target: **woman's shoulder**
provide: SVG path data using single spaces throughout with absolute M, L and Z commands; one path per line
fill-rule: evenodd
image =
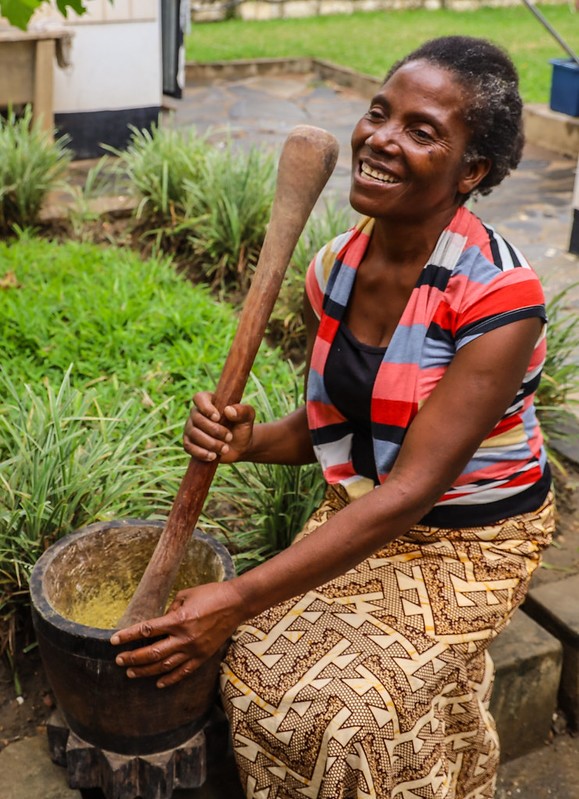
M 319 315 L 323 298 L 326 292 L 332 270 L 342 264 L 351 246 L 357 242 L 364 246 L 363 241 L 368 239 L 373 223 L 372 219 L 364 217 L 349 229 L 329 240 L 316 254 L 310 263 L 306 275 L 306 290 L 314 311 Z
M 453 221 L 449 229 L 452 235 L 459 237 L 462 241 L 461 253 L 456 262 L 456 273 L 469 272 L 471 277 L 485 282 L 501 275 L 507 276 L 514 270 L 521 269 L 525 272 L 512 273 L 511 277 L 515 283 L 522 279 L 531 280 L 539 279 L 526 257 L 520 249 L 496 230 L 494 226 L 484 221 L 468 208 L 462 208 Z

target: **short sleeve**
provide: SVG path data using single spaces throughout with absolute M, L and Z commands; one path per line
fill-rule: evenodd
M 456 320 L 455 339 L 457 350 L 487 332 L 524 318 L 535 317 L 547 321 L 544 293 L 540 281 L 531 268 L 517 267 L 499 273 L 487 283 L 471 283 L 464 295 L 464 301 L 461 305 Z

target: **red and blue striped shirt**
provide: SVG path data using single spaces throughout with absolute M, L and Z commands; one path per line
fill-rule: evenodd
M 419 278 L 381 362 L 372 391 L 370 418 L 376 471 L 380 482 L 386 481 L 412 420 L 446 371 L 456 352 L 478 336 L 511 322 L 533 316 L 546 320 L 544 296 L 540 281 L 520 252 L 463 206 L 440 237 Z M 550 487 L 550 474 L 540 428 L 535 414 L 534 399 L 546 353 L 546 330 L 544 326 L 520 389 L 500 421 L 482 443 L 458 479 L 439 500 L 423 522 L 443 526 L 485 524 L 538 508 Z M 306 279 L 307 295 L 320 321 L 308 379 L 307 412 L 314 449 L 328 483 L 341 483 L 353 499 L 373 487 L 372 481 L 356 472 L 352 462 L 352 424 L 333 404 L 325 387 L 324 372 L 328 355 L 347 306 L 356 275 L 372 233 L 373 220 L 365 217 L 354 228 L 330 241 L 311 262 Z

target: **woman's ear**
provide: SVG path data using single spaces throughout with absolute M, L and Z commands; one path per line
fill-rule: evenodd
M 492 164 L 490 159 L 486 158 L 482 158 L 478 160 L 470 162 L 464 165 L 462 174 L 458 184 L 458 193 L 464 195 L 469 195 L 480 183 L 489 172 Z

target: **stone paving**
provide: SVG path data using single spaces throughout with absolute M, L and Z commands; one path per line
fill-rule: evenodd
M 182 101 L 175 101 L 169 124 L 194 127 L 216 143 L 232 142 L 234 146 L 269 148 L 278 152 L 290 129 L 298 124 L 311 124 L 330 130 L 338 139 L 341 148 L 337 166 L 319 202 L 320 209 L 326 201 L 347 202 L 350 169 L 349 140 L 351 128 L 367 107 L 367 97 L 311 75 L 254 76 L 249 78 L 189 83 Z M 528 142 L 520 168 L 499 188 L 475 205 L 474 210 L 524 252 L 542 278 L 549 297 L 567 288 L 566 305 L 571 311 L 579 307 L 579 259 L 568 252 L 572 213 L 572 199 L 576 165 L 574 158 L 563 156 Z M 504 763 L 501 767 L 496 799 L 548 799 L 576 799 L 579 795 L 579 738 L 562 732 L 554 737 L 545 729 L 546 743 L 533 738 L 532 752 Z M 65 770 L 51 763 L 43 734 L 13 743 L 0 752 L 0 799 L 74 799 L 82 794 L 68 787 Z M 505 631 L 502 651 L 494 654 L 509 686 L 504 695 L 513 694 L 532 684 L 540 692 L 549 681 L 545 677 L 546 663 L 552 671 L 560 667 L 563 647 L 542 628 L 529 627 L 531 620 L 526 616 L 515 624 L 509 640 Z M 174 792 L 174 799 L 240 799 L 241 793 L 229 760 L 224 759 L 219 769 L 201 789 Z M 529 731 L 524 728 L 534 723 L 511 706 L 513 748 Z M 578 685 L 572 682 L 577 675 L 577 626 L 575 617 L 565 622 L 573 627 L 575 668 L 570 677 L 567 663 L 567 684 L 577 700 Z M 551 685 L 551 695 L 544 695 L 533 710 L 535 722 L 555 698 Z M 84 799 L 97 799 L 98 792 L 84 792 Z M 565 581 L 561 582 L 560 600 L 564 601 Z M 577 452 L 576 441 L 570 441 L 570 453 Z M 533 658 L 533 651 L 544 653 Z

